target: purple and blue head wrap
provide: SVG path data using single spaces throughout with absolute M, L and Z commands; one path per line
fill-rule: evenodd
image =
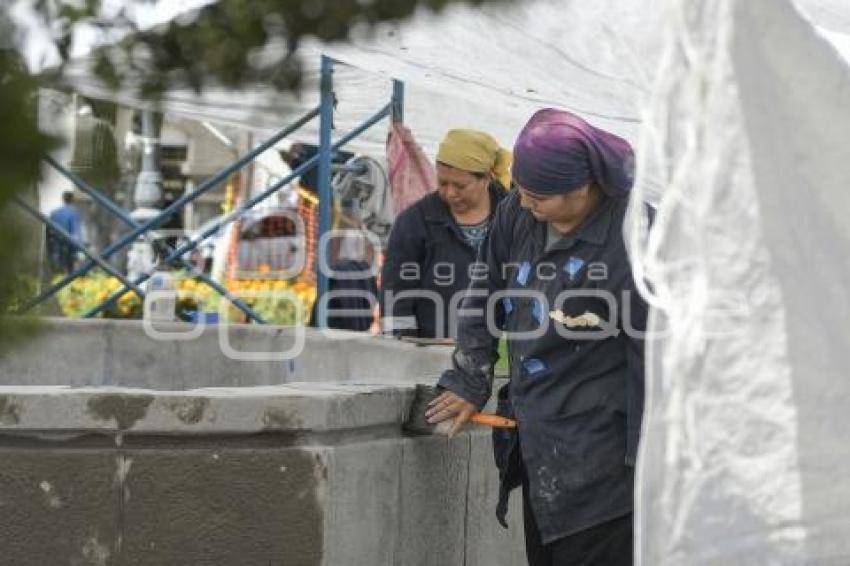
M 634 176 L 634 153 L 628 142 L 617 136 L 593 126 L 577 116 L 566 111 L 549 108 L 536 112 L 522 130 L 515 144 L 512 171 L 513 180 L 522 187 L 532 192 L 544 194 L 564 194 L 594 182 L 606 195 L 613 197 L 625 197 L 631 189 Z

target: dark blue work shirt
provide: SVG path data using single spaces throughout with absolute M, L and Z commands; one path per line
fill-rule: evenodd
M 475 263 L 478 251 L 454 219 L 446 203 L 434 192 L 422 198 L 399 215 L 390 234 L 382 272 L 382 291 L 381 304 L 382 316 L 390 325 L 398 325 L 397 321 L 407 319 L 416 327 L 407 334 L 425 338 L 454 336 L 456 313 L 470 283 L 470 266 Z M 492 181 L 489 187 L 492 217 L 499 203 L 507 193 L 498 182 Z
M 486 264 L 486 274 L 472 281 L 461 315 L 453 369 L 443 374 L 439 385 L 482 407 L 491 396 L 493 367 L 499 330 L 507 332 L 511 379 L 499 412 L 517 418 L 518 434 L 508 430 L 494 431 L 494 447 L 503 485 L 503 500 L 519 482 L 518 469 L 511 469 L 511 452 L 519 451 L 528 476 L 531 505 L 545 544 L 633 511 L 633 469 L 643 405 L 643 338 L 648 308 L 636 291 L 622 233 L 627 200 L 605 198 L 575 231 L 547 247 L 548 226 L 520 207 L 517 193 L 509 195 L 499 207 L 478 260 Z M 525 338 L 517 333 L 537 333 Z

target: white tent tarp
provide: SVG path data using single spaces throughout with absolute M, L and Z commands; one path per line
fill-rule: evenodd
M 850 444 L 846 440 L 850 431 L 850 381 L 839 357 L 850 348 L 848 295 L 850 240 L 850 105 L 850 69 L 785 0 L 705 0 L 698 2 L 673 2 L 664 30 L 667 37 L 659 78 L 643 133 L 642 159 L 659 173 L 665 186 L 648 252 L 634 257 L 652 283 L 656 306 L 651 329 L 664 337 L 650 342 L 647 403 L 639 478 L 638 548 L 642 566 L 850 564 Z
M 658 50 L 658 36 L 645 33 L 645 26 L 654 26 L 645 2 L 606 0 L 592 3 L 545 0 L 484 8 L 452 7 L 441 17 L 422 12 L 409 24 L 380 26 L 371 33 L 356 33 L 351 43 L 324 45 L 308 42 L 299 50 L 306 69 L 302 99 L 286 98 L 259 87 L 238 93 L 221 89 L 207 89 L 201 97 L 186 89 L 175 89 L 165 94 L 163 110 L 190 117 L 265 130 L 277 128 L 318 102 L 318 65 L 321 52 L 358 69 L 338 69 L 334 79 L 339 102 L 336 119 L 341 130 L 349 129 L 389 99 L 391 77 L 407 80 L 407 121 L 427 150 L 432 151 L 447 128 L 465 123 L 493 131 L 507 146 L 532 110 L 547 105 L 567 106 L 622 134 L 633 137 L 640 117 L 636 100 L 649 93 Z M 69 68 L 69 78 L 80 92 L 139 105 L 140 101 L 129 91 L 111 94 L 91 76 L 85 58 Z M 382 149 L 385 132 L 374 132 L 358 142 L 363 146 Z M 564 22 L 579 21 L 583 23 L 568 34 L 563 33 Z
M 455 6 L 438 16 L 423 12 L 404 25 L 382 25 L 370 33 L 356 31 L 351 42 L 326 45 L 307 41 L 299 51 L 306 69 L 300 97 L 284 95 L 258 85 L 238 92 L 209 86 L 200 96 L 187 88 L 172 88 L 162 98 L 162 110 L 183 117 L 251 129 L 264 136 L 279 129 L 318 104 L 319 61 L 323 53 L 351 66 L 338 65 L 333 76 L 338 103 L 335 119 L 338 136 L 354 128 L 390 100 L 392 77 L 406 81 L 405 121 L 427 153 L 432 156 L 448 128 L 471 127 L 488 131 L 509 148 L 525 120 L 537 109 L 547 106 L 565 107 L 636 144 L 643 110 L 647 105 L 660 61 L 662 24 L 667 0 L 536 0 L 478 8 Z M 70 65 L 67 76 L 78 92 L 97 98 L 113 99 L 130 106 L 144 105 L 130 87 L 116 93 L 106 88 L 90 73 L 90 60 L 83 58 Z M 850 19 L 836 16 L 847 13 L 840 0 L 800 0 L 829 31 L 829 38 L 848 47 L 850 58 Z M 362 153 L 383 154 L 388 129 L 379 124 L 351 143 L 350 148 Z M 318 119 L 299 131 L 298 140 L 315 143 L 318 139 Z

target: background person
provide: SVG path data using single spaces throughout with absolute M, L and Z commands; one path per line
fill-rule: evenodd
M 470 282 L 469 270 L 488 231 L 496 207 L 506 194 L 505 186 L 509 184 L 510 153 L 500 147 L 494 138 L 483 132 L 465 129 L 454 129 L 449 131 L 440 145 L 437 157 L 437 191 L 422 198 L 398 216 L 389 237 L 382 273 L 382 313 L 384 325 L 402 333 L 424 338 L 445 338 L 455 335 L 455 329 L 449 327 L 453 298 L 465 292 Z M 423 295 L 394 301 L 392 297 L 406 291 L 424 291 Z M 439 307 L 425 293 L 436 293 L 442 303 Z
M 74 205 L 74 193 L 66 190 L 62 195 L 63 204 L 49 213 L 49 218 L 61 227 L 79 243 L 82 243 L 82 222 L 80 213 Z M 73 272 L 77 250 L 47 227 L 47 238 L 48 258 L 52 271 L 68 273 Z

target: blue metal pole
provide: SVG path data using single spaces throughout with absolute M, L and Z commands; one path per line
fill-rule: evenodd
M 94 200 L 120 219 L 131 228 L 135 228 L 139 225 L 132 219 L 126 211 L 117 205 L 110 199 L 80 178 L 63 167 L 48 155 L 45 159 L 51 166 Z M 202 272 L 196 270 L 193 265 L 181 258 L 177 258 L 177 262 L 184 267 L 191 273 L 226 298 L 235 306 L 253 320 L 259 323 L 265 323 L 264 319 L 240 299 L 234 296 L 225 288 Z M 172 251 L 164 243 L 160 242 L 166 252 Z M 126 287 L 130 287 L 126 280 L 122 280 Z
M 331 230 L 332 214 L 332 191 L 331 186 L 332 136 L 334 104 L 333 79 L 333 60 L 325 56 L 321 56 L 320 109 L 319 156 L 318 171 L 319 221 L 317 242 L 322 242 L 322 237 Z M 317 295 L 318 305 L 322 304 L 321 298 L 328 292 L 329 288 L 328 276 L 321 268 L 323 261 L 317 261 L 317 280 L 318 284 Z M 318 309 L 317 314 L 317 326 L 323 328 L 327 326 L 327 316 L 326 309 Z M 324 256 L 327 251 L 320 246 L 318 250 L 319 255 Z
M 213 188 L 239 169 L 269 148 L 275 143 L 298 129 L 318 115 L 320 108 L 315 108 L 288 127 L 280 131 L 265 142 L 205 182 L 189 195 L 185 195 L 167 207 L 156 217 L 140 225 L 101 252 L 101 256 L 106 259 L 114 253 L 132 243 L 138 236 L 147 231 L 158 226 L 166 218 L 189 202 Z M 95 266 L 95 262 L 89 261 L 80 268 L 68 275 L 17 311 L 24 312 L 51 296 L 74 279 L 85 274 Z
M 288 175 L 274 184 L 259 195 L 250 199 L 214 224 L 197 237 L 183 245 L 178 247 L 166 256 L 163 262 L 167 264 L 195 248 L 204 240 L 216 232 L 222 226 L 238 218 L 246 211 L 310 169 L 318 161 L 318 156 L 314 156 L 299 166 Z M 107 308 L 128 290 L 123 287 L 102 303 L 84 315 L 85 318 L 90 318 Z M 133 282 L 139 284 L 147 280 L 151 274 L 143 274 Z
M 317 162 L 319 156 L 315 156 L 300 165 L 288 175 L 274 184 L 259 195 L 250 199 L 210 226 L 197 237 L 183 245 L 178 247 L 165 257 L 163 263 L 168 263 L 194 249 L 204 240 L 216 232 L 224 225 L 238 218 L 246 211 L 307 171 Z M 123 287 L 102 303 L 84 315 L 85 318 L 90 318 L 107 308 L 128 290 Z M 135 280 L 136 285 L 149 279 L 150 274 L 144 274 Z
M 243 213 L 271 195 L 296 178 L 302 175 L 317 163 L 319 156 L 315 155 L 300 165 L 289 175 L 278 181 L 259 195 L 250 199 L 226 216 L 211 226 L 197 238 L 175 249 L 164 261 L 166 263 L 194 249 L 199 243 L 212 234 L 225 224 L 237 218 Z M 391 114 L 391 104 L 388 104 L 359 126 L 344 136 L 332 146 L 332 151 L 336 151 L 377 123 Z M 109 306 L 127 290 L 121 289 L 99 306 L 84 316 L 88 318 L 94 316 Z M 146 274 L 136 279 L 134 283 L 139 284 L 148 279 L 150 275 Z
M 404 120 L 404 82 L 397 80 L 393 80 L 393 84 L 392 105 L 393 105 L 392 118 L 392 123 L 402 123 Z
M 280 180 L 255 197 L 242 204 L 237 210 L 242 212 L 254 206 L 290 182 L 296 177 L 301 175 L 318 161 L 319 157 L 316 155 L 303 163 L 290 175 L 285 178 Z M 343 147 L 355 138 L 389 115 L 391 111 L 390 105 L 388 104 L 356 128 L 344 136 L 331 147 L 332 152 L 337 151 Z M 222 224 L 227 222 L 223 219 Z

